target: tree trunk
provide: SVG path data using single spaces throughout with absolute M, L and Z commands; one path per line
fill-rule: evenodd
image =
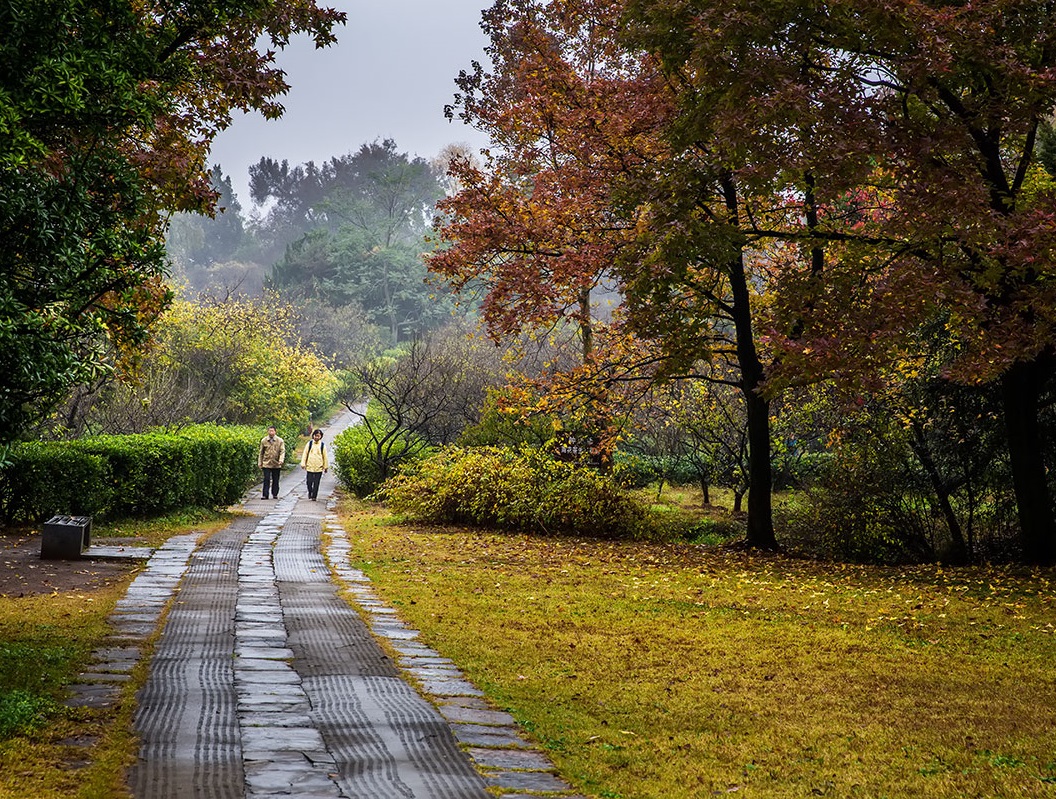
M 913 439 L 911 447 L 928 476 L 949 532 L 951 543 L 951 548 L 945 559 L 950 562 L 960 564 L 968 562 L 972 554 L 965 540 L 959 520 L 950 500 L 951 492 L 932 456 L 922 428 L 920 424 L 914 424 L 912 430 Z
M 738 363 L 741 374 L 741 387 L 745 398 L 747 418 L 749 477 L 746 543 L 750 546 L 765 549 L 777 549 L 772 516 L 772 480 L 769 417 L 770 402 L 760 392 L 765 375 L 765 370 L 758 356 L 752 326 L 752 313 L 743 250 L 739 250 L 727 267 L 730 281 L 732 313 L 735 328 Z M 732 177 L 727 176 L 722 181 L 727 209 L 733 222 L 737 221 L 737 196 Z
M 777 545 L 772 518 L 772 484 L 771 447 L 769 419 L 770 402 L 759 392 L 764 376 L 763 368 L 758 358 L 750 329 L 750 319 L 737 322 L 738 333 L 737 341 L 742 380 L 742 390 L 746 406 L 748 453 L 747 543 L 751 546 L 766 549 L 776 549 Z M 741 333 L 742 324 L 749 329 L 745 335 Z M 747 302 L 747 284 L 742 287 Z M 734 292 L 735 298 L 739 290 L 735 286 Z M 734 308 L 738 311 L 738 304 L 735 299 Z
M 749 484 L 747 504 L 747 542 L 752 546 L 765 549 L 776 549 L 777 545 L 772 518 L 772 474 L 770 458 L 771 450 L 769 420 L 770 403 L 755 390 L 745 387 L 749 449 Z
M 1053 565 L 1056 561 L 1056 529 L 1051 498 L 1046 479 L 1041 428 L 1039 421 L 1039 401 L 1050 370 L 1048 360 L 1043 357 L 1030 362 L 1016 364 L 1002 377 L 1002 397 L 1010 462 L 1025 560 L 1030 563 L 1040 565 Z

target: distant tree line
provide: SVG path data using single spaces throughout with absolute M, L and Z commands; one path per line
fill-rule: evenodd
M 431 283 L 422 256 L 431 247 L 427 240 L 438 200 L 444 196 L 446 177 L 442 169 L 423 159 L 399 152 L 393 139 L 364 144 L 356 151 L 317 165 L 312 161 L 296 166 L 264 156 L 250 170 L 250 197 L 261 214 L 247 218 L 220 166 L 211 175 L 223 209 L 212 218 L 183 214 L 172 220 L 167 247 L 178 273 L 193 292 L 256 294 L 265 287 L 294 302 L 310 301 L 318 311 L 348 316 L 348 309 L 356 309 L 358 318 L 377 329 L 382 340 L 392 343 L 408 340 L 451 316 L 452 302 L 438 280 Z

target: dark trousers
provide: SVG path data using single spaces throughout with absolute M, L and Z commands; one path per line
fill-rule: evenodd
M 279 489 L 279 479 L 281 468 L 263 468 L 263 487 L 262 494 L 263 498 L 268 498 L 269 494 L 269 484 L 270 486 L 270 494 L 273 498 L 277 498 Z
M 323 472 L 314 472 L 308 471 L 306 479 L 307 485 L 308 497 L 311 499 L 317 499 L 322 473 Z

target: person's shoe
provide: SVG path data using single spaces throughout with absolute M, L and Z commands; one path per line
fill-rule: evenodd
M 267 500 L 269 496 L 265 495 L 261 497 L 263 500 Z

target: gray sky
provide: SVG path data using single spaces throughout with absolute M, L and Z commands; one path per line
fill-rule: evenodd
M 399 151 L 430 158 L 448 143 L 465 142 L 477 149 L 487 144 L 483 135 L 455 121 L 449 123 L 442 112 L 445 104 L 451 103 L 457 88 L 453 80 L 461 69 L 469 69 L 473 60 L 483 60 L 486 38 L 478 26 L 482 9 L 490 6 L 490 0 L 320 0 L 320 4 L 346 11 L 348 22 L 337 30 L 338 43 L 325 50 L 315 50 L 305 37 L 300 37 L 276 57 L 280 67 L 285 70 L 291 89 L 282 101 L 287 111 L 280 120 L 266 121 L 257 114 L 237 116 L 230 128 L 218 137 L 211 151 L 211 162 L 220 164 L 232 181 L 242 207 L 249 209 L 248 167 L 264 156 L 299 164 L 311 160 L 317 163 L 357 150 L 361 144 L 377 139 L 394 138 Z

